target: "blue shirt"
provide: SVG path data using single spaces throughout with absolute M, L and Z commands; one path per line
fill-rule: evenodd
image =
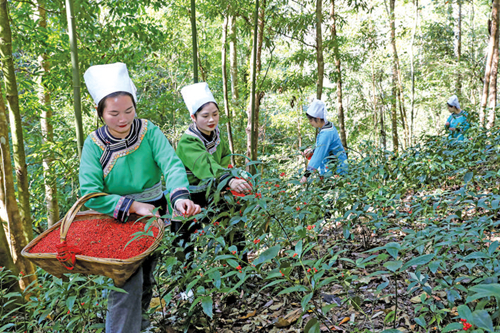
M 464 136 L 463 135 L 470 126 L 468 122 L 466 117 L 468 116 L 467 112 L 462 110 L 461 112 L 457 114 L 453 113 L 448 117 L 447 122 L 449 126 L 445 125 L 445 129 L 448 130 L 450 139 L 455 139 L 459 141 L 463 140 Z M 449 128 L 455 128 L 455 131 L 450 131 Z
M 337 160 L 338 162 L 336 172 L 339 174 L 346 174 L 348 166 L 347 163 L 347 156 L 336 128 L 332 123 L 327 121 L 325 125 L 321 129 L 316 140 L 316 147 L 307 167 L 307 171 L 318 171 L 322 175 L 329 171 L 327 167 L 327 163 Z

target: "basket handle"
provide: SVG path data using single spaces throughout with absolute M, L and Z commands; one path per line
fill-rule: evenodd
M 65 241 L 70 226 L 74 219 L 76 215 L 84 204 L 90 199 L 96 197 L 109 195 L 107 193 L 99 192 L 94 193 L 90 193 L 85 195 L 77 200 L 67 213 L 63 219 L 60 229 L 60 237 L 61 243 Z

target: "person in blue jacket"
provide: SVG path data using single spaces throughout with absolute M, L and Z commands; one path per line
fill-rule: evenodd
M 318 171 L 320 175 L 331 174 L 333 173 L 327 168 L 336 164 L 336 173 L 341 175 L 346 174 L 348 169 L 347 160 L 347 156 L 336 128 L 333 124 L 326 119 L 327 111 L 325 103 L 320 100 L 315 99 L 308 108 L 306 114 L 309 120 L 310 125 L 320 130 L 317 136 L 315 150 L 305 150 L 304 156 L 310 159 L 308 166 L 304 175 L 301 180 L 301 183 L 305 183 L 312 172 Z
M 448 131 L 450 139 L 454 139 L 458 141 L 462 141 L 464 137 L 464 134 L 470 126 L 467 120 L 468 115 L 466 111 L 461 110 L 459 101 L 456 95 L 452 95 L 447 102 L 448 110 L 451 114 L 448 118 L 445 125 L 445 129 Z

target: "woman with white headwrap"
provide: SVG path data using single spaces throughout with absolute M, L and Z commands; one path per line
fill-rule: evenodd
M 207 189 L 210 184 L 216 188 L 220 183 L 225 182 L 232 192 L 241 195 L 249 193 L 252 188 L 250 183 L 240 177 L 233 176 L 229 169 L 231 152 L 226 139 L 221 135 L 218 128 L 219 118 L 219 108 L 206 82 L 201 82 L 182 87 L 181 94 L 193 122 L 181 137 L 177 147 L 176 152 L 186 169 L 193 201 L 203 207 L 207 206 L 210 200 L 206 196 L 207 192 L 214 192 Z M 200 225 L 183 226 L 181 222 L 173 221 L 171 230 L 176 233 L 186 242 L 190 242 L 190 236 L 195 229 L 199 229 Z M 247 254 L 242 251 L 245 247 L 244 240 L 244 234 L 242 230 L 235 230 L 231 237 L 238 250 L 238 255 L 242 255 L 242 260 L 247 261 Z M 188 261 L 192 260 L 193 245 L 189 245 L 184 251 Z
M 162 192 L 161 176 L 165 179 L 166 186 L 170 193 L 170 201 L 174 209 L 181 214 L 192 215 L 199 213 L 201 209 L 190 200 L 189 185 L 184 167 L 166 138 L 159 128 L 147 120 L 136 118 L 136 89 L 129 76 L 126 65 L 122 63 L 92 66 L 85 72 L 84 77 L 88 89 L 97 107 L 98 116 L 103 120 L 105 125 L 90 134 L 85 141 L 81 157 L 79 177 L 82 196 L 93 192 L 104 192 L 110 195 L 91 199 L 85 205 L 101 213 L 110 215 L 122 222 L 126 222 L 130 213 L 141 215 L 152 215 L 156 206 L 160 210 L 154 214 L 159 216 L 167 213 L 167 200 Z M 120 332 L 137 333 L 149 326 L 149 320 L 141 315 L 148 309 L 152 294 L 151 288 L 154 282 L 152 274 L 156 261 L 151 255 L 122 288 L 128 293 L 110 291 L 108 298 L 108 311 L 106 321 L 106 333 Z
M 447 102 L 448 110 L 451 114 L 448 118 L 445 125 L 445 129 L 449 132 L 450 139 L 454 139 L 458 141 L 462 141 L 464 137 L 465 132 L 470 126 L 467 120 L 468 115 L 466 111 L 461 110 L 459 101 L 456 95 L 452 95 Z
M 332 172 L 327 171 L 329 163 L 336 162 L 336 170 L 337 174 L 346 174 L 348 169 L 346 153 L 342 144 L 336 127 L 326 119 L 327 111 L 325 103 L 320 100 L 315 99 L 308 108 L 306 114 L 309 120 L 310 125 L 320 130 L 316 139 L 316 143 L 314 151 L 306 150 L 305 154 L 310 160 L 305 174 L 300 181 L 305 183 L 312 172 L 317 171 L 321 175 Z

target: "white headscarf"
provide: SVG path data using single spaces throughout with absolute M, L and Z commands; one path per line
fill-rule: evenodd
M 129 75 L 126 65 L 123 63 L 117 63 L 91 66 L 84 74 L 84 79 L 88 90 L 92 97 L 96 105 L 105 97 L 112 93 L 121 91 L 130 93 L 133 97 L 134 101 L 137 103 L 136 91 L 137 90 Z
M 185 103 L 191 115 L 195 114 L 201 106 L 208 102 L 212 102 L 217 104 L 206 82 L 201 82 L 186 86 L 181 89 L 181 93 L 183 97 Z
M 455 106 L 458 110 L 462 109 L 460 107 L 460 102 L 459 104 L 458 97 L 455 95 L 454 95 L 450 97 L 447 103 L 448 105 L 453 106 Z
M 313 117 L 322 119 L 326 121 L 327 115 L 327 109 L 325 103 L 320 100 L 316 99 L 314 99 L 312 103 L 309 106 L 306 113 L 311 116 Z

